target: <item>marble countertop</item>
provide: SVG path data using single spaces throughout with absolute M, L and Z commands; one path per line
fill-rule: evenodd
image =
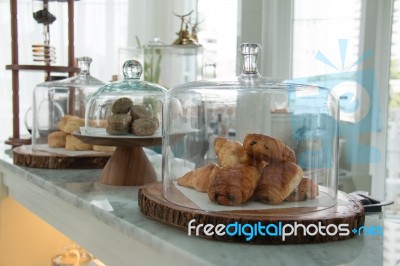
M 391 243 L 400 243 L 400 225 L 383 219 L 378 215 L 366 216 L 366 226 L 379 226 L 392 233 L 381 236 L 363 235 L 347 240 L 321 244 L 271 246 L 218 242 L 187 235 L 187 233 L 154 221 L 142 215 L 139 209 L 137 199 L 138 187 L 117 187 L 104 185 L 98 182 L 101 170 L 57 170 L 26 168 L 13 165 L 10 147 L 2 145 L 0 159 L 0 172 L 12 174 L 23 182 L 60 200 L 67 205 L 88 214 L 93 221 L 122 234 L 149 249 L 154 251 L 153 257 L 159 256 L 164 265 L 172 264 L 177 265 L 237 265 L 381 265 L 388 261 L 397 261 L 400 257 L 399 251 L 391 250 Z M 149 254 L 136 254 L 132 247 L 132 254 L 125 254 L 123 250 L 114 249 L 115 256 L 134 256 L 143 265 L 151 264 L 148 259 Z M 11 178 L 5 181 L 6 186 L 13 186 Z M 102 254 L 93 253 L 98 257 L 102 260 Z M 110 261 L 104 261 L 110 265 L 115 265 Z M 15 192 L 17 198 L 19 193 Z M 118 242 L 118 239 L 112 240 Z

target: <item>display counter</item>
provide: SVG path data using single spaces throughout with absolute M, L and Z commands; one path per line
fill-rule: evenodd
M 0 150 L 0 199 L 8 196 L 13 198 L 61 232 L 99 258 L 106 264 L 111 266 L 116 265 L 120 266 L 137 264 L 144 265 L 263 265 L 341 265 L 381 265 L 388 262 L 396 263 L 400 258 L 399 252 L 395 250 L 395 245 L 400 239 L 400 224 L 384 220 L 380 214 L 367 215 L 365 226 L 369 229 L 375 229 L 348 240 L 319 244 L 297 245 L 256 245 L 220 242 L 199 238 L 147 218 L 139 211 L 137 195 L 138 187 L 102 185 L 99 181 L 101 170 L 61 170 L 26 168 L 13 165 L 11 146 L 3 145 Z M 383 236 L 375 232 L 379 225 L 382 229 Z

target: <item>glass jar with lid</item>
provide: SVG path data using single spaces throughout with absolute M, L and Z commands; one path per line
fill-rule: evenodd
M 156 171 L 141 147 L 160 146 L 162 138 L 161 123 L 164 97 L 166 89 L 156 84 L 139 80 L 143 70 L 141 63 L 135 60 L 127 60 L 123 66 L 124 80 L 106 84 L 93 94 L 88 103 L 85 118 L 85 126 L 81 133 L 81 137 L 87 142 L 108 146 L 116 146 L 115 151 L 102 172 L 101 183 L 112 185 L 141 185 L 157 181 Z
M 329 208 L 336 204 L 337 197 L 338 161 L 337 163 L 339 107 L 338 102 L 328 89 L 322 87 L 298 84 L 261 77 L 257 69 L 256 61 L 261 48 L 258 44 L 246 44 L 240 46 L 243 67 L 241 75 L 232 81 L 204 81 L 187 83 L 175 87 L 167 92 L 164 103 L 163 132 L 163 195 L 168 201 L 181 206 L 207 211 L 220 211 L 243 210 L 248 215 L 275 215 L 283 209 L 286 214 L 308 213 Z M 307 135 L 307 145 L 299 141 L 299 136 Z
M 32 143 L 33 149 L 39 148 L 37 145 L 46 144 L 48 140 L 47 138 L 50 133 L 60 130 L 59 125 L 60 122 L 66 115 L 74 117 L 81 121 L 82 127 L 84 123 L 85 110 L 87 102 L 91 95 L 105 83 L 90 75 L 90 65 L 93 60 L 89 57 L 79 57 L 77 61 L 80 71 L 76 76 L 60 80 L 41 83 L 36 86 L 34 90 L 33 107 Z
M 127 60 L 123 66 L 124 80 L 109 83 L 98 89 L 89 100 L 85 120 L 85 134 L 105 134 L 109 135 L 150 136 L 156 134 L 156 130 L 161 137 L 162 103 L 166 89 L 156 84 L 149 82 L 140 80 L 143 70 L 141 63 L 136 60 Z M 154 132 L 138 132 L 133 129 L 139 118 L 153 120 L 156 126 Z

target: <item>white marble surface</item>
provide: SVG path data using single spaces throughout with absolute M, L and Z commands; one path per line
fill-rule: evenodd
M 104 223 L 147 246 L 154 250 L 157 254 L 164 255 L 178 264 L 207 265 L 385 265 L 384 260 L 396 261 L 400 258 L 400 254 L 387 251 L 386 246 L 391 243 L 386 236 L 358 236 L 349 240 L 320 244 L 271 246 L 219 242 L 188 236 L 187 233 L 156 222 L 142 215 L 138 208 L 137 197 L 138 187 L 116 187 L 103 185 L 98 182 L 101 170 L 56 170 L 25 168 L 13 165 L 8 145 L 0 149 L 0 171 L 8 170 L 30 182 L 32 186 L 38 186 L 62 200 L 90 214 L 100 223 Z M 400 240 L 400 225 L 382 219 L 376 216 L 366 216 L 366 226 L 384 226 L 384 232 L 389 231 Z M 111 206 L 113 211 L 107 211 L 95 205 L 104 205 L 108 210 Z M 142 258 L 140 264 L 146 265 L 146 258 Z M 100 258 L 102 254 L 95 254 Z

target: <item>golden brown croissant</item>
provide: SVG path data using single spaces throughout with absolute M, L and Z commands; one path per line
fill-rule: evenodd
M 268 204 L 278 204 L 285 200 L 290 194 L 298 185 L 302 179 L 303 173 L 302 169 L 296 164 L 291 162 L 279 162 L 270 164 L 264 168 L 261 175 L 261 179 L 257 186 L 254 196 L 257 199 Z
M 216 164 L 213 163 L 208 165 L 192 170 L 181 177 L 177 179 L 179 185 L 186 187 L 193 188 L 201 192 L 207 192 L 208 188 L 209 188 L 210 180 L 220 169 L 220 167 Z
M 233 166 L 237 164 L 243 164 L 256 167 L 257 169 L 262 170 L 266 165 L 266 163 L 258 159 L 255 159 L 247 154 L 244 149 L 241 143 L 236 141 L 229 140 L 223 137 L 217 137 L 214 143 L 214 147 L 216 155 L 222 167 Z
M 297 201 L 301 201 L 309 199 L 315 199 L 319 194 L 319 188 L 317 184 L 311 179 L 309 178 L 303 177 L 300 182 L 299 184 L 293 191 L 285 200 L 290 202 Z
M 219 171 L 212 177 L 211 176 L 210 185 L 208 191 L 208 196 L 211 201 L 223 205 L 238 205 L 247 202 L 252 196 L 254 192 L 258 182 L 260 178 L 260 174 L 258 170 L 254 167 L 241 164 L 235 164 L 237 165 L 224 167 Z
M 283 161 L 296 162 L 296 158 L 294 152 L 280 140 L 266 135 L 256 134 L 247 134 L 244 139 L 243 146 L 245 150 L 248 154 L 252 156 L 256 159 L 261 159 L 269 163 Z

